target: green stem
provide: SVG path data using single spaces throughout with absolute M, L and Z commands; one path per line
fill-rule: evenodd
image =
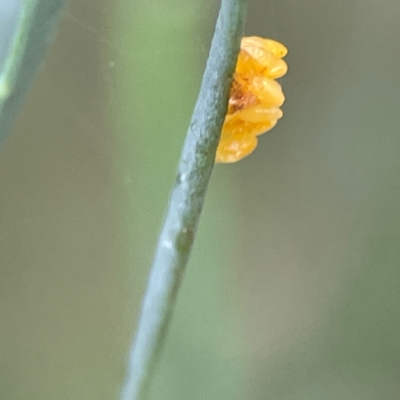
M 24 99 L 49 46 L 52 42 L 60 17 L 62 8 L 67 0 L 24 0 L 21 14 L 19 18 L 18 26 L 4 65 L 0 69 L 0 143 L 4 140 L 10 129 L 20 109 Z
M 203 80 L 181 156 L 175 186 L 172 193 L 164 225 L 160 236 L 146 292 L 144 298 L 136 337 L 129 354 L 128 370 L 121 397 L 122 400 L 142 400 L 146 398 L 175 304 L 177 294 L 189 257 L 214 163 L 216 150 L 227 109 L 228 97 L 242 37 L 247 0 L 222 0 L 221 6 Z

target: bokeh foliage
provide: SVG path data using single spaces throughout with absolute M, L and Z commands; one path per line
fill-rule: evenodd
M 186 276 L 153 393 L 153 399 L 195 399 L 398 400 L 400 393 L 398 378 L 400 341 L 399 294 L 400 191 L 398 181 L 400 147 L 398 53 L 400 6 L 391 0 L 377 2 L 316 0 L 296 1 L 252 0 L 250 6 L 246 33 L 278 38 L 289 47 L 289 74 L 282 81 L 286 96 L 285 116 L 274 130 L 262 137 L 255 154 L 240 163 L 215 169 L 194 253 Z M 70 2 L 61 32 L 21 119 L 0 158 L 0 217 L 1 317 L 2 321 L 0 398 L 11 399 L 112 399 L 118 397 L 128 345 L 133 331 L 132 318 L 141 297 L 182 144 L 204 66 L 216 14 L 216 2 L 71 1 Z
M 23 102 L 49 47 L 52 41 L 58 25 L 62 9 L 65 4 L 65 0 L 30 0 L 10 5 L 0 5 L 0 10 L 10 8 L 18 11 L 8 14 L 15 24 L 15 28 L 11 27 L 4 35 L 6 37 L 1 39 L 3 49 L 0 54 L 0 142 L 4 141 L 10 130 L 22 106 Z M 16 32 L 12 35 L 7 34 L 12 30 Z

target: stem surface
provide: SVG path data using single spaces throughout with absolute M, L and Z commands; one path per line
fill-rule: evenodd
M 189 257 L 214 163 L 216 150 L 226 113 L 230 88 L 242 37 L 247 0 L 222 0 L 221 6 L 209 55 L 199 94 L 185 141 L 179 164 L 176 181 L 170 200 L 165 221 L 160 235 L 146 292 L 143 301 L 136 337 L 130 350 L 128 369 L 120 400 L 144 400 L 147 396 L 148 391 L 165 337 L 168 325 L 171 319 L 177 295 Z

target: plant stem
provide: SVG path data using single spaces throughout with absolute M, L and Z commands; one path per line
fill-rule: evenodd
M 216 150 L 226 113 L 230 88 L 242 37 L 247 0 L 222 0 L 220 10 L 205 72 L 181 156 L 176 179 L 163 228 L 160 235 L 146 292 L 143 301 L 136 337 L 130 351 L 128 370 L 120 400 L 146 400 L 148 391 L 171 318 L 177 295 L 189 257 L 214 163 Z

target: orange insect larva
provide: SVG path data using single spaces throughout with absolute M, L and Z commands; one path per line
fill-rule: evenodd
M 240 160 L 253 152 L 258 142 L 257 136 L 266 132 L 274 127 L 283 114 L 279 107 L 284 103 L 285 98 L 280 84 L 274 80 L 287 73 L 287 64 L 282 59 L 287 53 L 286 47 L 273 40 L 256 37 L 247 37 L 242 39 L 240 51 L 231 89 L 227 115 L 222 130 L 220 142 L 216 154 L 216 162 L 225 163 L 232 163 Z

